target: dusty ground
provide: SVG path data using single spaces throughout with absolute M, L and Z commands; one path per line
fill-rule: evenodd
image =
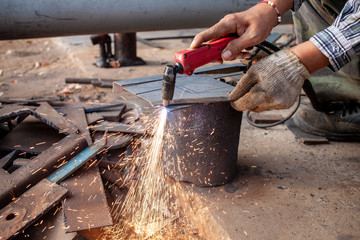
M 360 239 L 360 208 L 359 204 L 360 194 L 360 143 L 337 143 L 309 146 L 300 143 L 284 125 L 266 130 L 253 128 L 243 120 L 240 137 L 238 166 L 239 171 L 235 180 L 224 186 L 212 188 L 193 188 L 196 195 L 200 197 L 205 216 L 205 221 L 209 220 L 205 234 L 205 239 L 320 239 L 351 240 Z M 166 63 L 172 62 L 174 52 L 187 48 L 190 43 L 190 39 L 156 41 L 163 49 L 153 48 L 138 42 L 138 56 L 147 62 L 147 65 L 139 67 L 126 67 L 118 69 L 99 69 L 92 65 L 98 55 L 98 47 L 77 38 L 53 38 L 10 41 L 2 41 L 0 47 L 0 98 L 54 98 L 61 96 L 71 99 L 78 96 L 84 101 L 95 101 L 106 102 L 121 97 L 111 92 L 111 89 L 97 88 L 90 85 L 69 85 L 64 82 L 65 77 L 93 77 L 119 79 L 124 79 L 161 74 Z

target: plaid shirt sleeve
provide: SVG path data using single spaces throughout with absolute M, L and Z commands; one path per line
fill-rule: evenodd
M 360 55 L 360 0 L 349 0 L 345 5 L 341 12 L 335 20 L 331 26 L 313 36 L 310 41 L 315 44 L 320 51 L 327 57 L 329 58 L 332 67 L 336 71 L 348 63 L 353 59 Z

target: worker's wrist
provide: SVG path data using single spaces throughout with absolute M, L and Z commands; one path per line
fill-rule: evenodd
M 276 21 L 277 19 L 276 25 L 277 25 L 281 23 L 281 16 L 279 10 L 276 5 L 273 1 L 260 1 L 262 2 L 258 2 L 257 5 L 261 4 L 265 4 L 269 6 L 267 7 L 271 7 L 274 11 L 273 11 L 276 15 Z
M 279 11 L 281 16 L 286 12 L 291 9 L 293 8 L 293 1 L 283 0 L 274 0 L 271 2 L 275 2 L 274 3 L 277 7 Z
M 309 72 L 310 74 L 328 65 L 329 65 L 329 59 L 324 55 L 322 53 L 314 44 L 309 41 L 302 43 L 291 48 L 292 53 L 293 53 L 298 57 L 300 61 L 306 68 Z
M 280 15 L 282 16 L 285 12 L 293 8 L 293 1 L 281 0 L 272 0 L 270 1 L 274 3 L 274 4 L 278 10 Z M 259 2 L 261 2 L 260 0 Z
M 260 10 L 263 11 L 267 10 L 265 14 L 268 15 L 274 15 L 274 26 L 280 23 L 281 21 L 281 17 L 286 11 L 290 10 L 293 6 L 293 1 L 281 0 L 268 0 L 270 1 L 264 0 L 266 1 L 260 1 L 253 7 L 257 7 L 262 9 Z M 265 22 L 268 23 L 270 22 Z
M 251 9 L 253 9 L 263 18 L 259 21 L 263 21 L 263 24 L 267 25 L 271 25 L 273 27 L 277 25 L 278 23 L 277 14 L 274 8 L 267 4 L 257 4 Z

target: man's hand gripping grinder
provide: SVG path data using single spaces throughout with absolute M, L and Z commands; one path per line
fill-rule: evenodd
M 215 40 L 214 40 L 209 43 L 202 44 L 199 48 L 193 49 L 187 49 L 176 53 L 175 58 L 174 65 L 167 65 L 164 71 L 163 76 L 162 90 L 161 92 L 164 106 L 168 106 L 174 95 L 176 75 L 177 73 L 181 74 L 192 75 L 195 69 L 206 64 L 217 60 L 221 58 L 221 54 L 223 50 L 227 45 L 231 41 L 238 37 L 232 36 L 228 36 Z

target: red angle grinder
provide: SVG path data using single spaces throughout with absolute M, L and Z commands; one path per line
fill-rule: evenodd
M 174 65 L 167 65 L 164 71 L 163 76 L 162 90 L 161 92 L 164 106 L 167 106 L 173 98 L 175 86 L 176 76 L 177 73 L 181 74 L 192 75 L 195 69 L 206 64 L 217 60 L 221 58 L 221 54 L 222 52 L 229 42 L 237 38 L 237 36 L 227 36 L 222 38 L 216 39 L 209 43 L 203 44 L 198 48 L 194 49 L 188 49 L 175 53 L 175 58 Z

